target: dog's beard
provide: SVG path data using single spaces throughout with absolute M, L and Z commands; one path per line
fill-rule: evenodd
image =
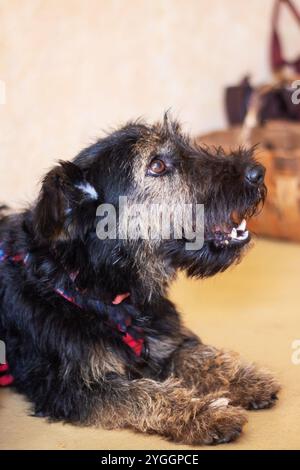
M 217 246 L 213 241 L 205 241 L 201 249 L 200 250 L 190 251 L 186 250 L 183 241 L 179 240 L 175 241 L 166 242 L 162 250 L 169 261 L 170 265 L 175 269 L 185 270 L 188 276 L 191 277 L 202 278 L 211 276 L 224 271 L 233 264 L 239 261 L 248 243 L 241 245 Z
M 163 252 L 166 253 L 172 265 L 176 269 L 184 269 L 190 277 L 202 278 L 211 276 L 224 271 L 233 264 L 239 262 L 247 247 L 251 239 L 251 234 L 247 227 L 247 223 L 250 218 L 257 213 L 264 200 L 265 194 L 265 189 L 259 193 L 254 194 L 248 200 L 244 199 L 244 203 L 237 207 L 232 204 L 230 208 L 219 205 L 216 211 L 206 210 L 204 241 L 203 245 L 199 250 L 189 251 L 185 249 L 184 241 L 177 241 L 167 242 L 163 248 Z
M 243 243 L 243 245 L 233 245 L 231 241 L 229 246 L 216 246 L 216 244 L 209 241 L 210 242 L 205 242 L 203 247 L 196 255 L 197 260 L 191 264 L 187 269 L 188 276 L 200 278 L 212 276 L 225 270 L 232 265 L 238 262 L 243 254 L 248 241 Z

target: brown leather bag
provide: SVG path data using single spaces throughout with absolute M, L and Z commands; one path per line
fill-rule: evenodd
M 300 78 L 300 76 L 286 79 L 283 68 L 287 65 L 292 65 L 295 72 L 300 70 L 300 58 L 289 64 L 283 57 L 278 31 L 279 8 L 281 3 L 286 3 L 300 23 L 300 16 L 290 0 L 276 0 L 272 22 L 271 49 L 271 66 L 274 73 L 274 82 L 249 91 L 250 85 L 244 82 L 242 87 L 245 95 L 247 90 L 247 103 L 243 117 L 243 125 L 234 126 L 229 129 L 200 136 L 198 140 L 201 144 L 224 147 L 228 151 L 240 145 L 247 147 L 257 145 L 256 153 L 258 158 L 266 167 L 266 182 L 268 189 L 268 194 L 265 205 L 261 213 L 250 221 L 250 229 L 259 234 L 281 238 L 300 242 L 300 105 L 293 102 L 289 90 L 291 81 Z M 241 122 L 235 117 L 233 120 L 233 107 L 230 111 L 230 95 L 227 89 L 226 98 L 227 107 L 230 122 Z M 236 94 L 237 101 L 234 106 L 239 107 L 241 102 Z M 278 102 L 285 103 L 283 107 L 278 106 Z M 231 92 L 232 99 L 236 92 Z M 270 116 L 274 120 L 267 120 Z M 279 120 L 280 116 L 285 120 Z
M 292 102 L 292 96 L 295 90 L 291 87 L 292 77 L 287 77 L 286 73 L 287 67 L 291 70 L 293 75 L 300 75 L 300 56 L 293 61 L 289 61 L 284 58 L 283 50 L 278 28 L 280 16 L 281 7 L 284 3 L 289 9 L 300 26 L 300 14 L 294 5 L 291 0 L 275 0 L 272 18 L 270 49 L 270 63 L 274 78 L 274 85 L 276 82 L 276 87 L 272 87 L 264 96 L 259 118 L 261 122 L 271 119 L 285 119 L 289 120 L 300 121 L 300 106 L 294 106 Z M 237 86 L 230 86 L 225 89 L 225 106 L 227 118 L 230 125 L 242 124 L 245 118 L 251 97 L 255 90 L 247 75 Z

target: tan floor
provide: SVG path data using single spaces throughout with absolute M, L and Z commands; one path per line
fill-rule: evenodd
M 213 279 L 205 281 L 192 281 L 181 277 L 172 288 L 172 298 L 183 313 L 187 325 L 200 335 L 207 342 L 219 347 L 230 348 L 240 352 L 247 360 L 253 360 L 272 369 L 278 375 L 283 387 L 278 404 L 275 409 L 249 413 L 249 421 L 241 438 L 237 442 L 216 447 L 224 449 L 300 449 L 300 365 L 294 365 L 291 359 L 293 341 L 300 338 L 300 304 L 299 299 L 300 283 L 300 246 L 276 242 L 260 241 L 239 266 Z M 0 449 L 177 449 L 185 447 L 169 443 L 159 437 L 135 434 L 129 431 L 106 431 L 99 429 L 86 429 L 60 424 L 49 424 L 42 419 L 30 417 L 26 414 L 27 407 L 24 400 L 9 390 L 1 390 L 0 423 Z

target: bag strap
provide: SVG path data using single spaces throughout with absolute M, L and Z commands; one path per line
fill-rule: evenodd
M 275 0 L 272 19 L 271 42 L 271 64 L 274 75 L 273 81 L 269 84 L 258 87 L 253 91 L 248 104 L 248 109 L 244 120 L 239 138 L 240 145 L 251 146 L 251 137 L 253 129 L 259 125 L 260 117 L 264 102 L 265 96 L 272 92 L 282 88 L 283 77 L 278 73 L 287 64 L 294 66 L 295 70 L 300 71 L 296 68 L 300 66 L 300 59 L 296 60 L 295 62 L 291 63 L 284 59 L 278 29 L 280 9 L 281 4 L 285 3 L 289 8 L 296 19 L 300 27 L 300 13 L 291 0 Z
M 269 84 L 258 87 L 254 90 L 250 98 L 247 111 L 241 130 L 239 137 L 239 145 L 244 146 L 251 146 L 251 138 L 253 129 L 259 125 L 259 121 L 261 112 L 263 105 L 264 97 L 269 93 L 277 88 L 278 84 Z
M 288 63 L 288 61 L 284 59 L 284 55 L 282 49 L 278 27 L 279 21 L 280 11 L 280 7 L 282 3 L 288 6 L 292 14 L 300 25 L 300 13 L 297 9 L 294 4 L 291 0 L 275 0 L 272 18 L 271 41 L 270 53 L 271 65 L 273 72 L 278 72 L 282 67 Z

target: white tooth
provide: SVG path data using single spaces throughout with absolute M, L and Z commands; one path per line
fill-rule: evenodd
M 237 232 L 236 228 L 233 228 L 230 235 L 231 235 L 232 238 L 237 238 Z
M 246 221 L 247 220 L 243 219 L 239 226 L 238 225 L 237 230 L 244 231 L 246 228 Z

